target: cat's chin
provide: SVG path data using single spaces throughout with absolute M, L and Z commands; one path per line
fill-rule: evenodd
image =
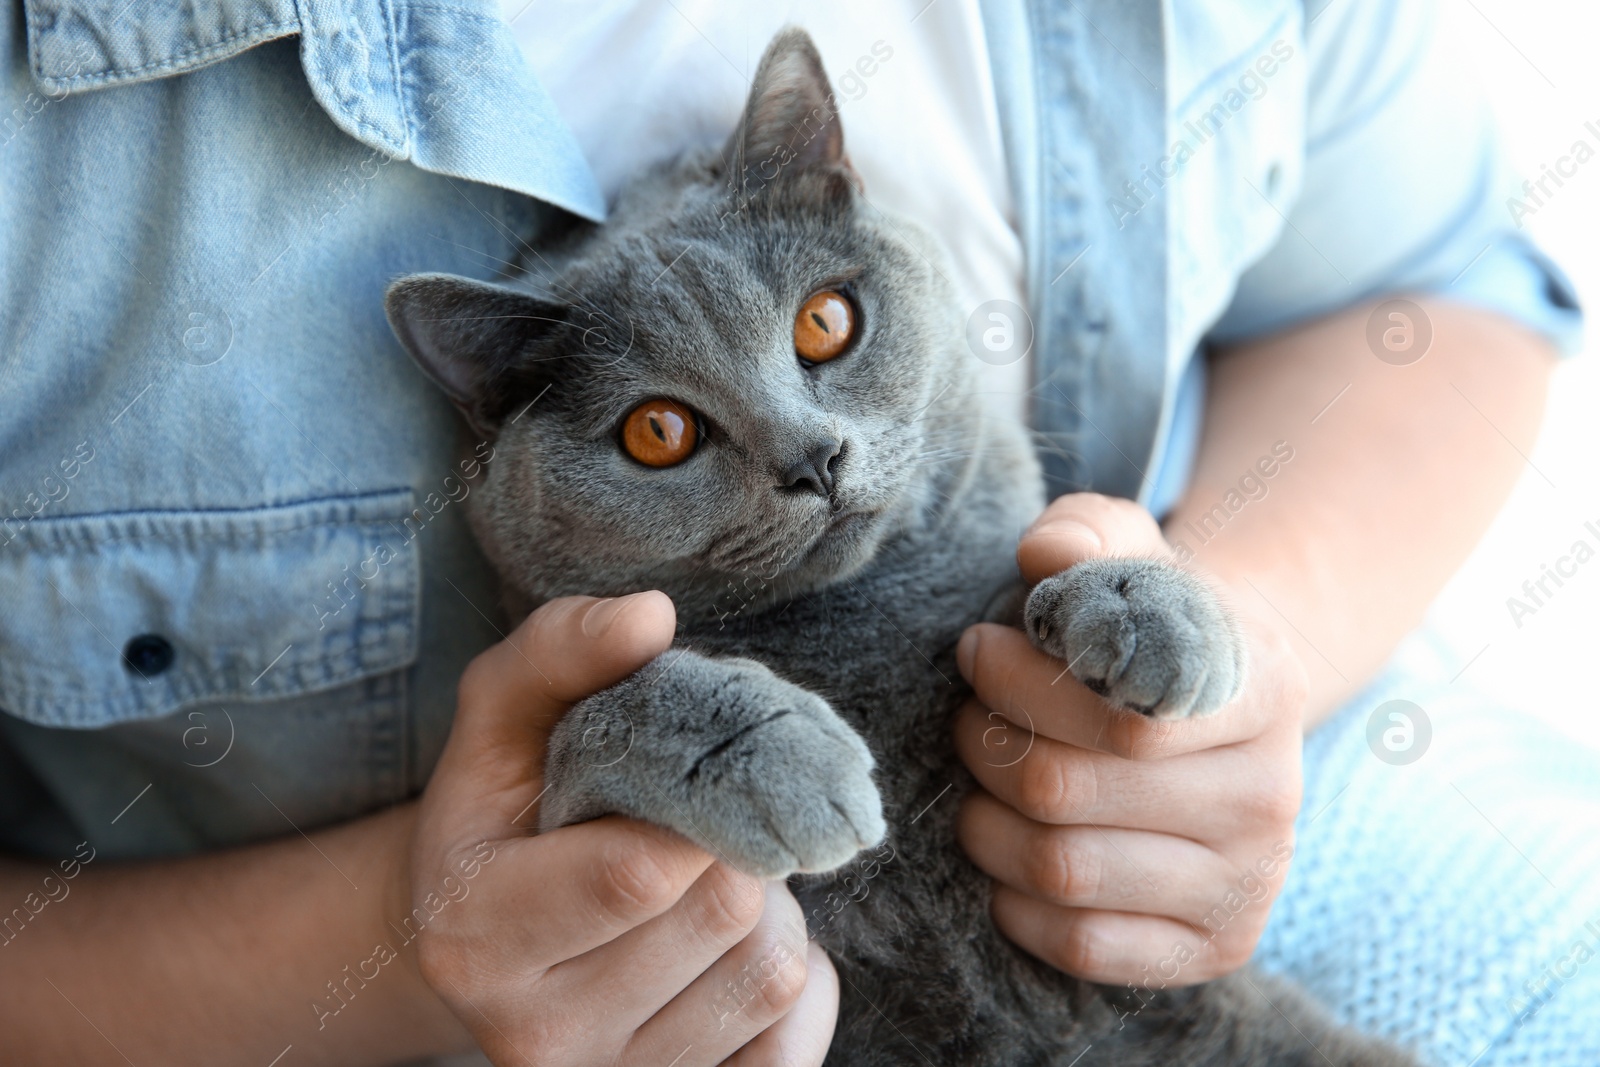
M 541 568 L 531 568 L 520 588 L 510 581 L 502 584 L 502 600 L 509 619 L 518 622 L 538 606 L 557 597 L 573 595 L 618 596 L 646 589 L 661 589 L 673 599 L 681 620 L 704 620 L 756 613 L 792 598 L 850 579 L 871 563 L 883 542 L 898 528 L 892 506 L 873 509 L 846 509 L 833 514 L 811 544 L 798 552 L 789 566 L 763 572 L 758 568 L 729 574 L 721 581 L 710 579 L 704 563 L 665 569 L 623 567 L 606 574 L 587 569 L 580 580 L 547 581 L 549 573 Z
M 836 543 L 841 539 L 857 538 L 877 524 L 881 517 L 881 511 L 857 509 L 843 511 L 831 517 L 827 526 L 813 550 L 826 544 Z
M 848 578 L 869 563 L 886 534 L 886 511 L 859 509 L 842 511 L 831 518 L 820 536 L 789 571 L 790 575 L 817 588 Z
M 752 572 L 729 576 L 720 589 L 706 582 L 703 570 L 695 569 L 693 584 L 670 593 L 678 604 L 680 618 L 723 618 L 760 612 L 798 596 L 803 596 L 849 579 L 869 565 L 894 528 L 889 509 L 850 509 L 834 514 L 820 534 L 788 566 L 765 575 Z M 702 595 L 704 590 L 713 593 L 709 598 Z

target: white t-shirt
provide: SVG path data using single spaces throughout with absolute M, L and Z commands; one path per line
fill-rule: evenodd
M 996 102 L 978 0 L 817 0 L 734 4 L 711 0 L 502 0 L 502 11 L 527 59 L 577 138 L 608 200 L 639 169 L 690 148 L 724 143 L 740 117 L 760 55 L 777 31 L 790 23 L 808 30 L 819 49 L 840 106 L 846 149 L 874 207 L 915 220 L 941 236 L 951 253 L 954 286 L 967 316 L 994 299 L 1025 307 L 1023 251 L 1002 149 Z M 1023 417 L 1029 372 L 1026 358 L 1000 367 L 975 357 L 984 393 L 997 409 L 1010 417 Z

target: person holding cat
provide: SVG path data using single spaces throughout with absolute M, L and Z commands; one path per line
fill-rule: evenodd
M 748 91 L 748 67 L 785 15 L 605 4 L 581 16 L 566 5 L 217 4 L 165 15 L 77 0 L 20 0 L 4 30 L 8 89 L 0 290 L 7 341 L 0 583 L 16 605 L 0 632 L 0 888 L 15 902 L 0 945 L 3 1032 L 22 1062 L 395 1062 L 483 1047 L 494 1062 L 822 1062 L 842 985 L 793 897 L 657 826 L 611 816 L 536 836 L 547 735 L 574 703 L 621 682 L 672 642 L 675 607 L 659 594 L 553 600 L 511 630 L 463 516 L 495 447 L 451 459 L 456 415 L 401 355 L 379 305 L 394 277 L 425 270 L 494 278 L 607 203 L 641 166 L 725 138 Z M 994 923 L 1028 953 L 1075 976 L 1142 991 L 1201 983 L 1255 960 L 1297 978 L 1344 1019 L 1442 1061 L 1592 1063 L 1595 972 L 1541 976 L 1597 902 L 1595 849 L 1543 824 L 1595 809 L 1593 763 L 1445 682 L 1457 669 L 1406 635 L 1505 498 L 1538 418 L 1552 348 L 1573 348 L 1579 315 L 1564 277 L 1497 212 L 1497 149 L 1434 40 L 1426 5 L 1276 3 L 1197 13 L 1085 0 L 1051 9 L 948 0 L 873 11 L 803 10 L 842 91 L 851 160 L 869 201 L 946 230 L 954 288 L 991 401 L 1013 418 L 1030 413 L 1054 502 L 1022 537 L 1017 559 L 1029 583 L 1085 560 L 1175 557 L 1215 584 L 1236 613 L 1250 666 L 1239 698 L 1216 716 L 1175 723 L 1117 712 L 1011 627 L 976 625 L 954 651 L 975 696 L 952 729 L 977 784 L 950 815 L 973 863 L 994 878 Z M 1368 745 L 1368 714 L 1400 698 L 1462 709 L 1427 763 L 1392 765 Z M 1268 457 L 1277 473 L 1266 496 L 1235 507 L 1229 493 Z M 1485 827 L 1483 779 L 1518 801 Z M 80 842 L 100 856 L 62 881 Z

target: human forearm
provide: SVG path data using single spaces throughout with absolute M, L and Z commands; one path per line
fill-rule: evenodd
M 804 941 L 804 919 L 792 893 L 736 871 L 671 831 L 614 816 L 535 835 L 548 733 L 573 704 L 615 684 L 664 652 L 676 631 L 672 602 L 658 591 L 613 599 L 567 598 L 542 605 L 508 639 L 477 656 L 462 678 L 450 737 L 419 802 L 304 837 L 189 859 L 114 867 L 104 858 L 85 866 L 0 952 L 0 1044 L 5 1062 L 93 1064 L 387 1065 L 481 1046 L 499 1067 L 620 1064 L 820 1063 L 830 1043 L 837 1011 L 838 981 L 821 951 L 775 952 Z M 0 900 L 23 900 L 54 869 L 0 860 Z M 726 988 L 759 968 L 763 988 L 722 1011 Z
M 191 859 L 113 866 L 100 861 L 82 868 L 64 899 L 48 905 L 0 950 L 0 1027 L 9 1055 L 20 1063 L 267 1064 L 292 1044 L 295 1064 L 380 1064 L 471 1044 L 462 1028 L 419 978 L 409 949 L 371 981 L 342 984 L 380 942 L 399 943 L 385 922 L 409 911 L 396 865 L 403 863 L 415 810 L 410 805 L 325 831 Z M 0 898 L 9 907 L 37 889 L 46 869 L 8 860 L 0 866 Z M 319 1019 L 312 1002 L 338 1004 L 326 986 L 332 980 L 350 1003 L 335 1016 Z
M 1368 305 L 1220 354 L 1215 360 L 1205 429 L 1191 488 L 1164 524 L 1168 539 L 1192 550 L 1196 564 L 1226 581 L 1240 609 L 1260 612 L 1282 623 L 1310 674 L 1308 725 L 1321 721 L 1377 670 L 1473 548 L 1513 487 L 1538 429 L 1551 361 L 1547 343 L 1498 315 L 1448 302 L 1419 300 L 1433 324 L 1433 343 L 1424 359 L 1404 367 L 1375 359 L 1365 340 Z M 1294 455 L 1264 479 L 1256 465 L 1282 441 Z M 1239 484 L 1245 474 L 1255 474 L 1267 493 L 1255 500 Z

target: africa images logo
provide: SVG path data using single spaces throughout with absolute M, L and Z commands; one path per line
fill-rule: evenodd
M 1369 717 L 1366 731 L 1368 747 L 1379 760 L 1393 766 L 1403 766 L 1416 762 L 1425 754 L 1431 741 L 1431 721 L 1423 709 L 1412 701 L 1401 699 L 1391 699 L 1377 706 Z

